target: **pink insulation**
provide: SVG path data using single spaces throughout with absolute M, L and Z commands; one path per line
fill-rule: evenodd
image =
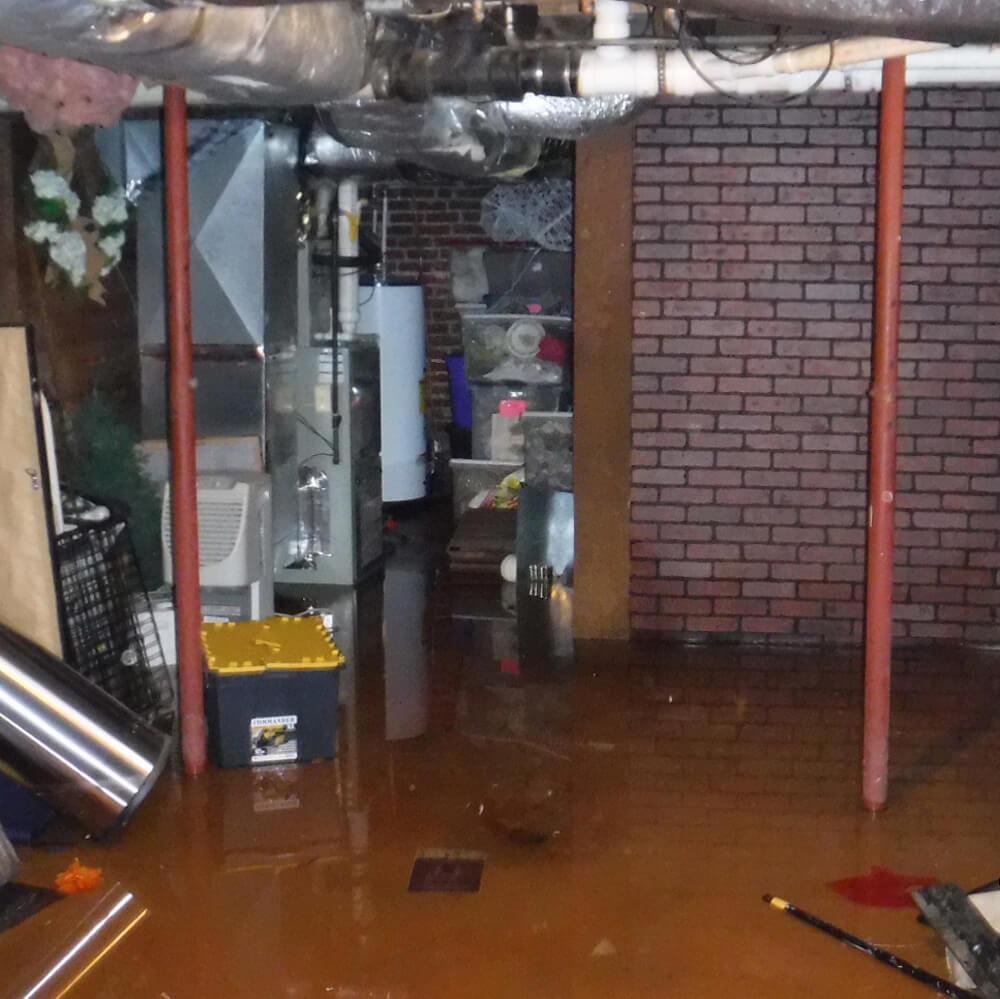
M 23 112 L 31 128 L 39 134 L 56 130 L 71 130 L 87 125 L 110 126 L 117 122 L 132 100 L 138 85 L 137 78 L 65 58 L 55 58 L 11 46 L 0 46 L 0 93 L 12 107 Z

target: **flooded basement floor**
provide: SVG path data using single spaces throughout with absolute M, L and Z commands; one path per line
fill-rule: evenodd
M 934 993 L 763 905 L 762 893 L 775 893 L 940 975 L 946 969 L 938 943 L 911 908 L 871 908 L 843 898 L 828 883 L 881 868 L 973 886 L 1000 876 L 996 656 L 937 650 L 901 656 L 895 673 L 891 807 L 875 819 L 859 807 L 861 672 L 857 653 L 629 644 L 570 645 L 567 594 L 548 601 L 521 595 L 516 622 L 496 591 L 433 588 L 420 560 L 390 562 L 384 588 L 328 598 L 353 665 L 343 682 L 339 760 L 296 767 L 212 772 L 200 779 L 164 778 L 117 843 L 61 851 L 25 850 L 22 880 L 47 885 L 74 855 L 105 870 L 102 890 L 60 902 L 0 937 L 0 996 L 406 999 L 548 999 L 917 997 Z M 408 892 L 413 861 L 426 852 L 486 858 L 478 893 Z

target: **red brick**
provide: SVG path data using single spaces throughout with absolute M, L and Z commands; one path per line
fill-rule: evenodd
M 675 471 L 684 480 L 658 484 L 669 515 L 660 521 L 635 520 L 642 540 L 653 541 L 648 528 L 659 527 L 658 543 L 675 543 L 674 526 L 694 529 L 679 536 L 689 544 L 720 546 L 710 576 L 690 582 L 745 587 L 726 596 L 766 603 L 761 613 L 641 611 L 635 619 L 662 629 L 749 630 L 823 640 L 859 640 L 863 573 L 867 407 L 872 304 L 875 149 L 864 129 L 874 134 L 876 107 L 862 95 L 822 94 L 806 107 L 741 109 L 707 99 L 682 113 L 671 128 L 657 110 L 642 145 L 635 179 L 640 187 L 673 183 L 674 189 L 637 190 L 637 205 L 676 212 L 677 221 L 636 228 L 636 283 L 700 282 L 694 300 L 635 291 L 635 434 L 701 433 L 692 450 L 713 455 L 713 463 L 661 468 L 658 453 L 671 460 L 680 447 L 654 448 L 656 436 L 636 437 L 639 460 L 659 463 L 633 470 L 638 506 L 651 506 L 642 474 Z M 992 614 L 993 574 L 1000 566 L 995 542 L 1000 526 L 1000 360 L 1000 248 L 995 239 L 1000 213 L 988 190 L 1000 190 L 999 141 L 987 130 L 982 147 L 954 143 L 928 148 L 926 140 L 943 143 L 954 100 L 947 91 L 912 92 L 908 153 L 899 431 L 897 635 L 1000 639 L 1000 623 Z M 778 136 L 760 129 L 811 129 L 814 141 L 797 145 L 724 145 L 690 146 L 692 128 L 753 128 L 761 140 Z M 714 378 L 713 388 L 671 393 L 668 383 L 689 378 Z M 718 225 L 717 235 L 669 228 L 674 226 Z M 959 611 L 971 620 L 934 619 L 938 609 Z M 638 559 L 637 582 L 650 581 L 647 559 Z M 725 555 L 736 544 L 752 569 Z M 683 326 L 673 331 L 641 325 L 677 321 Z M 802 550 L 831 560 L 806 565 Z M 972 573 L 970 580 L 938 578 L 939 573 Z M 439 286 L 444 291 L 447 259 L 441 255 Z M 686 267 L 697 262 L 715 269 L 704 275 Z M 664 376 L 658 402 L 652 380 Z M 684 213 L 692 204 L 701 215 L 690 220 Z M 689 498 L 711 489 L 712 501 Z
M 736 597 L 740 591 L 740 584 L 734 581 L 712 580 L 690 580 L 686 585 L 687 593 L 692 596 L 715 597 Z

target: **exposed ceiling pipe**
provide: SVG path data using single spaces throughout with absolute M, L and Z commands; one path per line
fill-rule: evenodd
M 584 51 L 580 57 L 577 73 L 577 91 L 582 97 L 627 92 L 646 98 L 659 95 L 692 96 L 712 93 L 718 86 L 730 93 L 785 92 L 787 85 L 783 78 L 806 71 L 823 72 L 869 62 L 946 48 L 944 44 L 905 39 L 872 37 L 849 39 L 782 52 L 758 63 L 742 64 L 720 58 L 707 51 L 683 52 L 676 49 L 665 53 L 648 50 L 634 50 L 628 60 L 610 60 L 602 57 L 602 49 Z
M 794 28 L 826 30 L 841 34 L 880 35 L 958 43 L 1000 41 L 1000 17 L 996 0 L 697 0 L 698 12 L 724 14 L 744 20 L 767 24 L 779 24 Z
M 364 85 L 366 72 L 366 39 L 364 15 L 347 0 L 233 8 L 214 5 L 169 7 L 137 0 L 122 3 L 93 0 L 0 0 L 0 43 L 87 62 L 159 82 L 183 84 L 224 103 L 303 104 L 352 96 Z
M 822 73 L 864 63 L 947 48 L 944 43 L 895 38 L 854 38 L 784 51 L 758 63 L 738 63 L 702 50 L 628 48 L 628 38 L 614 22 L 620 0 L 605 0 L 597 5 L 598 16 L 610 7 L 611 13 L 595 21 L 602 33 L 596 40 L 606 43 L 595 47 L 520 50 L 501 47 L 478 49 L 473 47 L 413 50 L 403 47 L 376 71 L 376 81 L 381 94 L 419 102 L 443 93 L 452 96 L 492 96 L 514 101 L 527 93 L 588 98 L 621 95 L 643 98 L 708 95 L 718 88 L 730 93 L 788 92 L 787 77 L 814 70 Z

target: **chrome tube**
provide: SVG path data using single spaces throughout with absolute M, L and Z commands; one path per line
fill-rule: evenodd
M 126 823 L 166 766 L 171 740 L 135 716 L 129 710 L 45 650 L 0 625 L 0 760 L 18 779 L 58 811 L 79 821 L 91 834 L 103 834 Z

